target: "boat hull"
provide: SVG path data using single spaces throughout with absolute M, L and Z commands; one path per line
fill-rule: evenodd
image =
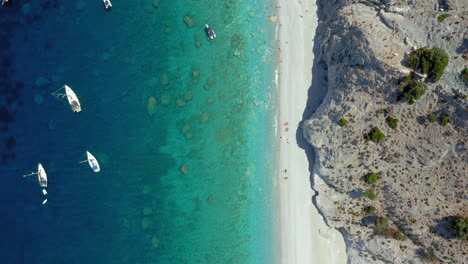
M 81 112 L 81 106 L 79 101 L 78 98 L 74 92 L 69 86 L 65 85 L 64 85 L 67 98 L 73 112 Z
M 38 166 L 38 180 L 41 187 L 47 187 L 47 185 L 48 181 L 46 172 L 42 165 L 42 164 L 39 163 Z
M 91 168 L 94 172 L 99 172 L 100 170 L 100 166 L 97 160 L 91 153 L 87 151 L 87 156 L 88 162 Z

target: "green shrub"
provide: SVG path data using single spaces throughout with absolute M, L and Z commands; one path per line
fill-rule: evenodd
M 397 240 L 404 241 L 407 239 L 407 236 L 400 231 L 398 230 L 393 233 L 393 238 Z
M 389 219 L 385 217 L 377 217 L 375 223 L 375 228 L 378 234 L 383 234 L 387 232 L 389 228 Z
M 449 122 L 450 121 L 447 114 L 440 114 L 439 119 L 440 117 L 440 121 L 442 126 L 446 126 Z
M 428 117 L 428 121 L 432 123 L 437 121 L 437 116 L 434 114 L 428 114 L 427 119 Z
M 364 191 L 364 196 L 371 200 L 375 200 L 376 199 L 376 195 L 372 189 L 368 189 L 365 193 Z
M 399 89 L 402 93 L 402 96 L 411 104 L 412 104 L 417 100 L 421 98 L 421 97 L 424 93 L 425 92 L 423 83 L 421 82 L 417 82 L 413 80 L 409 80 L 411 81 L 400 83 Z
M 437 19 L 438 19 L 438 22 L 442 22 L 447 18 L 451 16 L 451 14 L 445 13 L 446 14 L 439 15 Z
M 372 184 L 376 183 L 379 178 L 379 176 L 375 173 L 373 172 L 365 176 L 365 180 L 368 184 Z
M 338 125 L 342 127 L 346 126 L 348 124 L 348 120 L 344 119 L 346 118 L 342 118 L 338 121 Z
M 376 212 L 376 208 L 372 206 L 368 206 L 364 208 L 364 213 L 367 215 L 371 215 L 375 213 Z
M 468 68 L 464 68 L 462 71 L 462 76 L 464 81 L 468 82 Z
M 385 139 L 385 135 L 382 133 L 378 127 L 374 127 L 369 134 L 365 135 L 365 138 L 374 142 L 375 143 L 379 143 Z
M 389 115 L 386 119 L 386 120 L 391 128 L 394 129 L 396 129 L 398 125 L 399 120 L 390 116 Z
M 468 217 L 456 217 L 454 221 L 451 223 L 450 228 L 454 233 L 455 237 L 465 241 L 468 241 Z
M 425 253 L 425 258 L 430 261 L 436 261 L 437 259 L 437 258 L 433 250 L 427 250 Z
M 407 62 L 409 66 L 415 69 L 421 69 L 421 72 L 431 77 L 433 82 L 437 82 L 443 74 L 445 68 L 448 64 L 449 58 L 446 52 L 442 49 L 438 48 L 434 48 L 430 49 L 425 47 L 418 49 L 410 54 Z

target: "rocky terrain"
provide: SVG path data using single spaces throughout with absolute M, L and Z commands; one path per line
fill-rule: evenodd
M 468 2 L 461 0 L 317 0 L 319 23 L 315 39 L 320 48 L 314 66 L 325 65 L 328 92 L 323 102 L 310 119 L 303 124 L 305 138 L 314 146 L 316 154 L 315 169 L 320 178 L 316 180 L 314 188 L 318 191 L 317 205 L 330 226 L 337 228 L 343 233 L 346 241 L 349 263 L 468 263 L 468 242 L 455 238 L 448 226 L 452 218 L 458 216 L 468 217 L 467 194 L 467 138 L 466 119 L 468 82 L 463 81 L 462 70 L 468 66 Z M 412 71 L 407 62 L 409 54 L 414 50 L 423 47 L 440 47 L 448 54 L 449 62 L 441 79 L 435 83 L 427 77 L 424 83 L 425 93 L 413 105 L 401 97 L 398 82 Z M 381 142 L 375 143 L 365 137 L 373 127 L 378 127 L 386 137 Z M 373 184 L 366 183 L 365 176 L 373 171 L 380 178 Z M 379 216 L 389 220 L 382 231 L 376 222 Z M 391 128 L 388 116 L 398 119 L 397 128 Z M 377 199 L 371 200 L 365 196 L 371 197 L 367 190 L 373 190 Z M 347 119 L 348 124 L 337 125 L 341 118 Z M 443 21 L 439 16 L 448 13 Z

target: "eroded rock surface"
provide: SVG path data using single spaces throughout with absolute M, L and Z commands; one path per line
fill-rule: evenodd
M 328 89 L 327 95 L 319 108 L 303 126 L 306 139 L 314 146 L 316 155 L 315 169 L 321 179 L 314 186 L 320 194 L 317 198 L 318 206 L 330 225 L 341 230 L 347 243 L 347 251 L 350 263 L 427 263 L 423 253 L 432 250 L 438 260 L 448 263 L 466 263 L 468 243 L 454 238 L 444 227 L 446 216 L 467 216 L 467 186 L 468 182 L 466 156 L 467 132 L 466 128 L 467 84 L 462 80 L 460 72 L 468 65 L 468 7 L 465 1 L 403 0 L 374 1 L 370 0 L 318 0 L 319 20 L 315 42 L 321 48 L 315 59 L 318 66 L 324 65 Z M 438 47 L 445 50 L 449 56 L 449 63 L 440 81 L 436 83 L 426 82 L 424 95 L 412 105 L 403 100 L 398 100 L 399 93 L 397 81 L 412 71 L 406 64 L 407 56 L 416 47 Z M 402 231 L 409 239 L 401 241 L 376 235 L 374 220 L 378 216 L 389 217 L 391 228 Z M 382 143 L 376 144 L 365 139 L 363 135 L 376 125 L 386 136 Z M 451 122 L 444 126 L 440 124 L 440 119 L 432 123 L 428 121 L 428 114 L 447 114 Z M 377 172 L 381 178 L 375 184 L 369 185 L 362 178 L 370 172 Z M 400 120 L 397 129 L 392 129 L 385 120 L 388 115 Z M 372 201 L 361 195 L 368 189 L 374 189 L 378 199 Z M 377 211 L 368 217 L 364 212 L 365 206 L 374 206 Z M 346 118 L 350 123 L 341 128 L 337 123 L 340 118 Z M 450 17 L 439 23 L 436 17 L 447 12 Z

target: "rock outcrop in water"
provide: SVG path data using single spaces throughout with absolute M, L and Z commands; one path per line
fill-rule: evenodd
M 468 66 L 468 9 L 465 1 L 459 0 L 436 1 L 410 0 L 359 0 L 318 0 L 319 20 L 316 36 L 316 45 L 320 45 L 320 52 L 316 56 L 317 65 L 326 65 L 328 92 L 322 104 L 313 115 L 303 126 L 306 139 L 314 146 L 316 154 L 315 170 L 326 185 L 317 180 L 315 187 L 319 193 L 317 197 L 317 205 L 329 224 L 342 232 L 346 240 L 349 263 L 426 263 L 432 259 L 450 263 L 463 263 L 467 258 L 467 242 L 454 238 L 449 228 L 450 219 L 454 216 L 468 216 L 467 195 L 466 131 L 467 85 L 462 78 L 461 71 Z M 407 59 L 413 49 L 426 46 L 442 48 L 449 55 L 449 62 L 441 79 L 434 83 L 427 79 L 424 84 L 425 92 L 414 104 L 408 104 L 398 89 L 398 81 L 413 70 L 407 66 Z M 379 144 L 366 140 L 364 136 L 374 127 L 378 127 L 386 137 Z M 378 180 L 373 176 L 372 181 L 366 180 L 366 176 L 373 172 L 378 175 Z M 447 13 L 451 15 L 440 23 L 438 16 Z M 350 122 L 345 125 L 345 121 L 337 122 L 343 118 Z M 370 189 L 377 197 L 371 201 L 372 196 Z

